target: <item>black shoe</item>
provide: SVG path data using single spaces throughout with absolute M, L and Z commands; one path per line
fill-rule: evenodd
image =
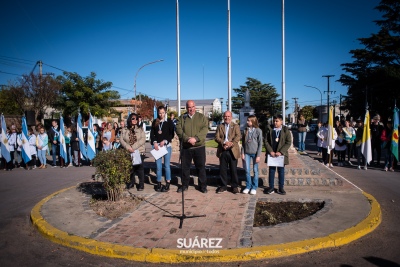
M 223 193 L 227 191 L 228 190 L 224 187 L 218 187 L 216 191 L 216 193 Z
M 186 186 L 182 186 L 178 188 L 177 192 L 187 191 L 188 189 L 188 187 Z
M 209 192 L 208 191 L 207 188 L 203 188 L 199 190 L 200 192 L 205 194 Z
M 168 192 L 170 188 L 170 184 L 168 181 L 165 186 L 162 186 L 161 192 Z
M 161 182 L 157 182 L 157 185 L 155 187 L 155 191 L 160 192 L 162 191 L 163 185 L 162 187 Z
M 137 187 L 137 191 L 143 191 L 144 189 L 144 185 L 140 185 Z
M 134 187 L 134 184 L 132 183 L 128 183 L 127 185 L 127 189 L 130 189 Z M 78 167 L 77 165 L 76 167 Z
M 264 193 L 269 194 L 273 194 L 274 192 L 274 188 L 270 188 L 270 187 L 266 189 L 265 189 Z
M 240 192 L 238 188 L 236 187 L 235 186 L 232 190 L 232 193 L 236 194 Z
M 277 193 L 282 195 L 286 195 L 286 193 L 284 189 L 283 188 L 279 188 L 277 192 Z

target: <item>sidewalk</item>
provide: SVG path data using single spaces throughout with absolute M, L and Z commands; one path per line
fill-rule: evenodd
M 257 191 L 257 195 L 224 193 L 215 194 L 219 164 L 214 149 L 207 149 L 207 171 L 209 190 L 207 194 L 200 193 L 192 185 L 185 193 L 185 216 L 206 215 L 202 217 L 183 219 L 183 228 L 179 228 L 180 218 L 163 216 L 181 215 L 182 211 L 181 193 L 176 193 L 177 185 L 173 184 L 169 193 L 154 192 L 153 185 L 147 183 L 154 181 L 154 174 L 151 168 L 156 168 L 152 159 L 145 159 L 145 167 L 149 170 L 144 191 L 129 190 L 132 194 L 145 197 L 145 201 L 134 211 L 112 221 L 96 215 L 88 205 L 91 196 L 81 193 L 75 188 L 68 188 L 55 193 L 38 203 L 32 211 L 31 218 L 34 225 L 47 237 L 55 242 L 94 254 L 139 261 L 156 262 L 209 261 L 239 261 L 292 255 L 349 243 L 372 231 L 379 225 L 381 217 L 379 205 L 373 197 L 363 192 L 332 171 L 307 156 L 294 153 L 290 153 L 290 165 L 286 167 L 286 187 L 287 195 L 283 196 L 277 194 L 265 195 L 261 186 Z M 295 222 L 277 225 L 272 227 L 253 227 L 254 209 L 259 200 L 272 202 L 287 201 L 309 202 L 314 201 L 324 202 L 324 208 L 312 216 Z M 176 181 L 179 181 L 178 157 L 180 153 L 173 153 L 171 164 Z M 267 179 L 266 163 L 260 165 L 260 179 Z M 243 170 L 239 170 L 239 177 L 244 181 Z M 193 175 L 193 183 L 197 184 L 197 178 Z

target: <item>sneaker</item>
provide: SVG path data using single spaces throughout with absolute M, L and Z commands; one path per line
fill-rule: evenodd
M 392 166 L 389 170 L 392 172 L 394 172 L 394 170 Z
M 273 194 L 274 192 L 274 188 L 267 188 L 265 191 L 266 194 Z
M 330 165 L 328 163 L 324 164 L 324 165 L 328 167 Z
M 256 190 L 255 189 L 251 189 L 250 194 L 251 195 L 256 195 Z
M 73 164 L 71 163 L 67 166 L 73 166 Z
M 360 165 L 356 168 L 359 170 L 361 169 Z
M 333 168 L 333 164 L 331 162 L 329 165 L 330 168 Z
M 216 191 L 216 193 L 223 193 L 227 191 L 228 190 L 224 187 L 218 187 Z
M 388 170 L 387 166 L 386 168 L 385 166 L 384 171 L 387 172 Z
M 34 164 L 33 169 L 36 169 L 36 165 L 35 166 Z
M 243 190 L 242 193 L 244 194 L 248 194 L 250 190 L 251 189 L 247 189 L 247 188 Z
M 232 190 L 233 193 L 235 194 L 239 193 L 239 189 L 236 187 L 235 186 Z
M 57 166 L 56 165 L 52 165 L 52 168 L 56 168 Z
M 364 170 L 367 170 L 368 169 L 366 164 L 364 167 Z
M 279 188 L 277 192 L 277 193 L 282 195 L 286 195 L 286 193 L 284 189 L 283 188 Z

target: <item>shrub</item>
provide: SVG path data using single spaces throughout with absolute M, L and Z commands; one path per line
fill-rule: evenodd
M 96 168 L 96 175 L 101 175 L 104 182 L 103 185 L 107 192 L 108 200 L 115 201 L 121 199 L 125 184 L 129 181 L 132 168 L 132 164 L 131 159 L 129 152 L 124 149 L 115 149 L 117 150 L 102 151 L 94 157 L 93 163 Z

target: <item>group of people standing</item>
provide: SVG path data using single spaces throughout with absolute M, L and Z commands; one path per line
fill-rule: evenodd
M 363 120 L 359 119 L 354 122 L 347 120 L 343 122 L 336 120 L 333 133 L 333 138 L 329 139 L 333 142 L 329 144 L 328 131 L 329 133 L 328 125 L 327 123 L 323 124 L 319 122 L 316 136 L 317 140 L 318 154 L 322 153 L 322 158 L 323 162 L 326 166 L 333 167 L 332 161 L 335 154 L 337 157 L 338 166 L 353 165 L 351 161 L 353 157 L 357 159 L 357 168 L 367 170 L 368 166 L 364 156 L 361 151 L 361 147 L 364 128 Z M 370 125 L 372 160 L 370 164 L 380 168 L 382 152 L 384 152 L 385 158 L 383 169 L 385 171 L 394 171 L 394 157 L 390 150 L 393 130 L 393 125 L 390 117 L 386 122 L 385 127 L 380 121 L 380 116 L 376 114 L 371 121 Z M 328 154 L 328 149 L 332 150 Z

